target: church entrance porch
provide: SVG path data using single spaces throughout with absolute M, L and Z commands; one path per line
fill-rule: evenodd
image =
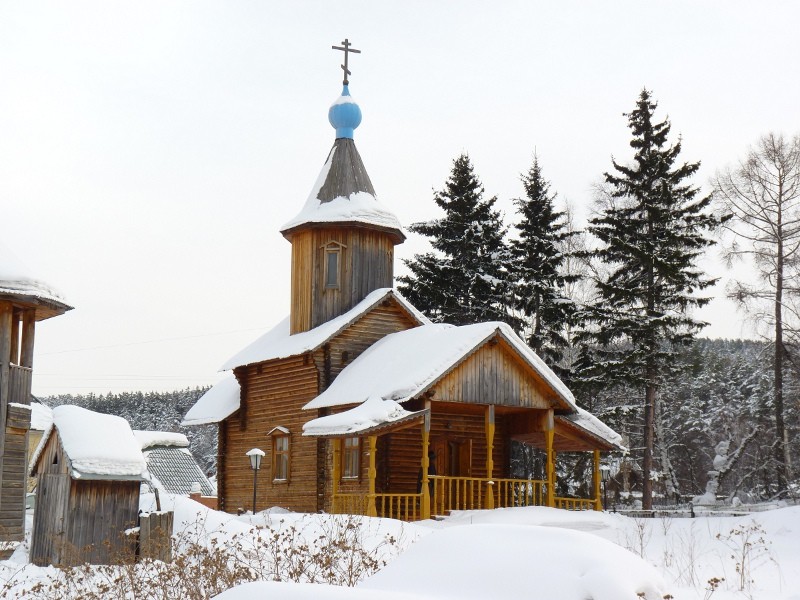
M 600 449 L 591 447 L 588 439 L 578 440 L 555 417 L 552 410 L 507 408 L 493 405 L 427 402 L 410 407 L 423 413 L 418 422 L 399 429 L 382 431 L 362 438 L 365 477 L 358 481 L 342 478 L 343 455 L 346 451 L 344 439 L 333 439 L 331 512 L 395 518 L 410 521 L 448 515 L 453 511 L 530 506 L 546 506 L 576 510 L 601 510 L 600 489 Z M 588 451 L 592 453 L 592 480 L 584 487 L 592 492 L 592 497 L 556 497 L 555 461 L 558 451 Z M 510 457 L 512 439 L 541 449 L 546 458 L 545 478 L 516 478 L 511 476 Z

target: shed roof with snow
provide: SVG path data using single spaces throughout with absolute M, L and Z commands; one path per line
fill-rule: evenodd
M 181 433 L 137 430 L 133 432 L 139 443 L 146 461 L 151 483 L 160 490 L 179 495 L 189 495 L 195 482 L 200 485 L 201 493 L 206 496 L 216 495 L 216 490 L 195 460 L 189 449 L 189 441 L 186 436 Z
M 77 406 L 64 405 L 53 408 L 53 425 L 46 433 L 37 450 L 38 454 L 32 462 L 34 471 L 38 471 L 43 449 L 53 440 L 55 431 L 68 464 L 67 471 L 74 480 L 143 480 L 146 469 L 146 465 L 140 444 L 136 439 L 127 421 L 121 417 L 94 412 Z

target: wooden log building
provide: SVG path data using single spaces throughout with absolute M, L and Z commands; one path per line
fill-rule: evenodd
M 30 276 L 30 271 L 0 242 L 0 559 L 8 557 L 17 543 L 24 539 L 25 499 L 27 489 L 28 435 L 31 419 L 31 391 L 35 330 L 37 322 L 62 314 L 71 309 L 58 293 L 44 283 Z
M 219 423 L 218 488 L 220 508 L 229 512 L 252 509 L 255 477 L 245 453 L 255 447 L 267 452 L 257 485 L 257 507 L 281 506 L 297 511 L 342 512 L 389 516 L 411 520 L 461 509 L 535 504 L 576 509 L 600 508 L 599 453 L 621 449 L 621 437 L 577 406 L 571 392 L 517 335 L 504 323 L 484 323 L 459 327 L 431 323 L 393 288 L 394 246 L 405 241 L 399 221 L 378 200 L 352 138 L 362 116 L 345 83 L 342 95 L 329 110 L 329 119 L 336 132 L 335 142 L 305 207 L 280 231 L 292 245 L 291 310 L 289 317 L 222 366 L 233 374 L 205 394 L 185 416 L 184 425 Z M 590 452 L 595 469 L 587 498 L 556 497 L 555 464 L 557 452 Z M 511 441 L 534 445 L 546 454 L 546 475 L 542 480 L 513 479 L 510 472 Z

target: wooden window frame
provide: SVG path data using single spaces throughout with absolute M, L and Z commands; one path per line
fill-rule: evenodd
M 353 437 L 344 438 L 342 442 L 341 467 L 341 478 L 344 480 L 361 480 L 361 471 L 362 441 L 360 437 L 352 436 Z M 354 473 L 348 473 L 348 456 L 354 457 L 355 461 Z M 348 442 L 351 442 L 355 439 L 355 445 L 348 446 Z
M 343 260 L 343 252 L 346 246 L 339 242 L 332 240 L 322 246 L 323 254 L 323 288 L 332 290 L 341 288 Z M 336 267 L 335 282 L 330 282 L 329 270 L 330 258 L 331 254 L 336 256 Z
M 272 481 L 275 483 L 288 483 L 290 479 L 291 449 L 291 443 L 290 434 L 280 431 L 276 431 L 272 436 L 272 472 Z M 285 477 L 277 477 L 279 463 L 279 459 L 284 459 L 285 456 Z M 279 450 L 278 446 L 279 442 L 284 440 L 286 443 L 286 448 Z

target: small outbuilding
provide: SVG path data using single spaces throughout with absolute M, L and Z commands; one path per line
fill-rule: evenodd
M 53 425 L 46 433 L 33 461 L 32 474 L 38 476 L 37 495 L 30 555 L 31 562 L 40 566 L 50 565 L 65 566 L 87 562 L 93 564 L 110 564 L 133 560 L 136 549 L 135 539 L 124 533 L 137 525 L 141 483 L 144 479 L 146 466 L 141 447 L 127 421 L 121 417 L 97 413 L 75 406 L 58 406 L 53 411 Z

